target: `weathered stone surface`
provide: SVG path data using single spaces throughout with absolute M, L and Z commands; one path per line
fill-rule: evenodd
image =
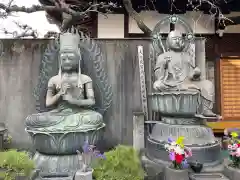
M 190 176 L 190 180 L 230 180 L 222 174 L 220 173 L 202 173 L 200 174 L 191 174 Z
M 134 113 L 133 120 L 133 146 L 136 150 L 140 150 L 144 148 L 145 146 L 144 128 L 144 114 L 142 113 Z
M 85 172 L 77 171 L 74 177 L 74 180 L 92 180 L 93 178 L 92 177 L 93 171 L 91 171 Z
M 167 166 L 164 171 L 164 176 L 165 180 L 189 180 L 188 169 L 176 170 L 178 169 L 173 169 Z
M 142 156 L 141 162 L 142 160 L 143 167 L 146 173 L 146 175 L 145 180 L 163 180 L 164 178 L 164 166 L 163 166 L 159 164 L 149 160 L 146 156 Z
M 239 180 L 240 178 L 240 169 L 235 168 L 231 167 L 227 164 L 225 164 L 223 173 L 225 173 L 223 174 L 231 180 Z

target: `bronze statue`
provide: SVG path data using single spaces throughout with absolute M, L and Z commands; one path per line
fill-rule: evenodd
M 154 63 L 154 74 L 156 78 L 153 85 L 154 91 L 148 95 L 151 110 L 161 116 L 160 118 L 154 118 L 154 121 L 148 121 L 149 124 L 152 123 L 151 130 L 146 140 L 146 163 L 151 162 L 159 164 L 158 168 L 169 166 L 170 158 L 169 160 L 168 153 L 164 147 L 169 138 L 176 139 L 181 136 L 184 137 L 184 145 L 191 149 L 193 156 L 188 159 L 188 163 L 199 163 L 203 166 L 202 171 L 211 173 L 214 169 L 218 169 L 222 168 L 222 159 L 219 140 L 217 141 L 211 128 L 206 126 L 205 121 L 210 120 L 216 121 L 220 117 L 212 112 L 212 107 L 214 95 L 214 88 L 212 83 L 201 76 L 201 70 L 198 65 L 205 69 L 204 64 L 200 64 L 199 60 L 205 57 L 203 52 L 198 52 L 203 45 L 203 39 L 195 39 L 192 28 L 187 23 L 184 19 L 175 15 L 171 15 L 160 21 L 154 28 L 152 35 L 153 39 L 152 44 L 150 60 Z M 171 19 L 176 19 L 175 24 L 180 25 L 187 34 L 184 38 L 181 33 L 176 30 L 180 26 L 175 26 L 175 30 L 169 33 L 165 43 L 160 35 L 162 25 L 164 22 L 173 23 Z M 163 169 L 163 175 L 170 174 Z M 187 175 L 183 177 L 180 175 L 182 179 L 188 179 Z M 156 54 L 157 60 L 154 59 Z
M 81 73 L 81 54 L 79 46 L 80 39 L 79 34 L 65 33 L 60 36 L 59 72 L 58 75 L 51 77 L 48 83 L 47 93 L 46 98 L 46 106 L 48 107 L 55 106 L 56 108 L 50 111 L 31 115 L 27 117 L 26 122 L 26 127 L 32 129 L 36 129 L 44 131 L 62 131 L 70 129 L 79 130 L 85 130 L 94 129 L 103 125 L 103 118 L 101 114 L 89 109 L 89 108 L 95 104 L 95 100 L 92 82 L 92 79 L 88 76 Z
M 214 87 L 212 83 L 208 80 L 201 80 L 201 72 L 199 68 L 195 66 L 190 55 L 184 51 L 185 46 L 185 42 L 181 33 L 175 30 L 169 33 L 167 39 L 166 43 L 168 48 L 167 52 L 160 54 L 157 58 L 156 65 L 154 71 L 156 77 L 156 81 L 155 81 L 153 86 L 155 90 L 160 91 L 166 91 L 171 89 L 182 90 L 194 89 L 202 91 L 201 92 L 204 107 L 201 110 L 205 116 L 217 116 L 212 111 L 214 99 Z

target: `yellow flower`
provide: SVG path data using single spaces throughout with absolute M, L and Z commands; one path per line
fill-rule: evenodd
M 176 140 L 176 144 L 177 144 L 182 148 L 184 148 L 184 144 L 183 143 L 184 138 L 185 137 L 181 136 L 177 138 L 179 139 Z
M 239 136 L 237 132 L 232 132 L 231 135 L 233 138 L 237 138 Z

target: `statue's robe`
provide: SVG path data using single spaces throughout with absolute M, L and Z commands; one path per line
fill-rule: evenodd
M 103 119 L 101 114 L 92 110 L 82 107 L 75 105 L 70 104 L 66 101 L 59 99 L 58 103 L 56 108 L 50 111 L 41 113 L 33 114 L 26 118 L 26 127 L 32 129 L 36 129 L 44 131 L 63 131 L 69 129 L 79 130 L 88 129 L 99 127 L 103 124 Z M 69 92 L 73 98 L 82 99 L 86 98 L 85 91 L 86 93 L 86 84 L 92 82 L 91 78 L 85 75 L 81 74 L 80 78 L 84 89 L 80 89 L 77 85 L 77 80 L 74 86 L 73 91 Z M 51 90 L 55 94 L 60 91 L 60 87 L 59 82 L 61 82 L 59 75 L 52 77 L 49 81 L 48 86 L 48 90 Z

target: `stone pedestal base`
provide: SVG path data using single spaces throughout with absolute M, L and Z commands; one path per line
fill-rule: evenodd
M 151 160 L 146 156 L 142 156 L 142 163 L 145 170 L 147 174 L 147 180 L 164 180 L 164 168 L 170 166 L 171 163 L 167 161 L 156 160 L 156 161 Z M 200 174 L 193 173 L 191 169 L 187 169 L 189 170 L 189 179 L 192 180 L 231 180 L 233 179 L 228 179 L 223 172 L 224 163 L 222 163 L 218 165 L 213 167 L 204 167 L 201 172 Z
M 76 154 L 77 150 L 85 144 L 83 143 L 87 140 L 89 144 L 95 144 L 98 140 L 102 139 L 103 132 L 105 125 L 106 124 L 101 124 L 103 125 L 97 128 L 81 131 L 77 131 L 73 130 L 49 132 L 35 130 L 27 129 L 26 130 L 29 134 L 32 139 L 34 148 L 39 152 L 43 154 L 60 155 L 64 155 L 69 154 L 67 155 Z
M 204 126 L 192 125 L 172 125 L 160 122 L 155 124 L 151 133 L 147 138 L 146 145 L 147 151 L 146 155 L 152 160 L 157 162 L 159 161 L 164 163 L 169 161 L 168 153 L 164 147 L 167 142 L 167 138 L 171 137 L 176 140 L 180 136 L 184 136 L 185 140 L 184 142 L 187 147 L 191 148 L 193 156 L 187 160 L 193 162 L 197 161 L 203 164 L 204 167 L 213 167 L 218 165 L 222 163 L 220 143 L 216 140 L 213 134 L 211 129 Z
M 79 160 L 77 154 L 73 155 L 56 155 L 58 156 L 50 155 L 45 155 L 38 152 L 37 151 L 33 158 L 34 161 L 36 166 L 36 169 L 40 170 L 40 175 L 47 176 L 54 176 L 59 177 L 63 176 L 74 175 L 76 171 L 80 168 L 80 165 Z

